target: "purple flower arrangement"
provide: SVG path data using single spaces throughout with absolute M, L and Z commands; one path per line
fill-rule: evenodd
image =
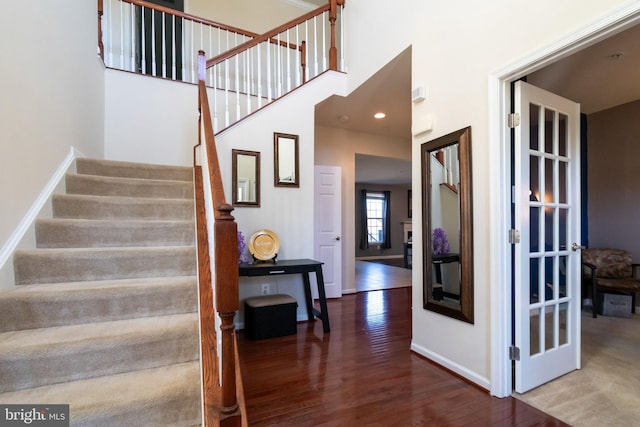
M 438 227 L 433 230 L 432 239 L 432 246 L 433 254 L 436 255 L 447 254 L 450 250 L 449 243 L 445 231 L 441 228 Z
M 238 263 L 248 263 L 251 261 L 246 251 L 245 252 L 246 246 L 246 245 L 244 237 L 241 231 L 237 231 L 238 249 Z

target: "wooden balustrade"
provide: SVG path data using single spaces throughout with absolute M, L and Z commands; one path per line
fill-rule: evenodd
M 330 0 L 324 5 L 261 35 L 252 32 L 153 4 L 143 0 L 98 0 L 99 47 L 101 56 L 107 67 L 198 84 L 196 59 L 188 53 L 204 50 L 214 53 L 207 63 L 206 85 L 214 89 L 212 96 L 213 124 L 215 133 L 236 123 L 327 70 L 339 70 L 336 28 L 340 7 L 344 6 L 346 0 Z M 324 29 L 329 22 L 329 33 Z

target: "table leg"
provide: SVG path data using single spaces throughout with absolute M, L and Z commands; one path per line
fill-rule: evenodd
M 321 315 L 323 326 L 323 331 L 326 333 L 330 332 L 330 328 L 326 298 L 323 275 L 321 266 L 318 266 L 315 270 L 316 275 L 319 298 L 321 311 Z
M 313 303 L 310 285 L 309 272 L 302 272 L 304 288 L 306 307 L 309 321 L 314 321 L 315 319 L 313 311 Z

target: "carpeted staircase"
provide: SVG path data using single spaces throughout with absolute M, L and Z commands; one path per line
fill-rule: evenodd
M 192 426 L 201 424 L 199 352 L 192 168 L 77 159 L 77 173 L 66 175 L 66 193 L 52 196 L 53 218 L 38 220 L 36 227 L 37 249 L 16 252 L 14 259 L 16 287 L 0 293 L 0 404 L 70 404 L 71 426 Z

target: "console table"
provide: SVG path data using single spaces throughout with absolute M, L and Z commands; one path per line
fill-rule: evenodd
M 309 259 L 297 259 L 295 260 L 278 260 L 274 262 L 261 262 L 253 264 L 245 263 L 239 264 L 239 276 L 251 277 L 262 276 L 270 276 L 288 274 L 302 274 L 306 307 L 309 321 L 314 321 L 316 316 L 322 320 L 323 330 L 326 333 L 330 332 L 330 328 L 327 307 L 325 290 L 322 269 L 322 262 Z M 315 308 L 312 299 L 309 275 L 310 272 L 314 272 L 316 276 L 320 306 L 320 312 Z

